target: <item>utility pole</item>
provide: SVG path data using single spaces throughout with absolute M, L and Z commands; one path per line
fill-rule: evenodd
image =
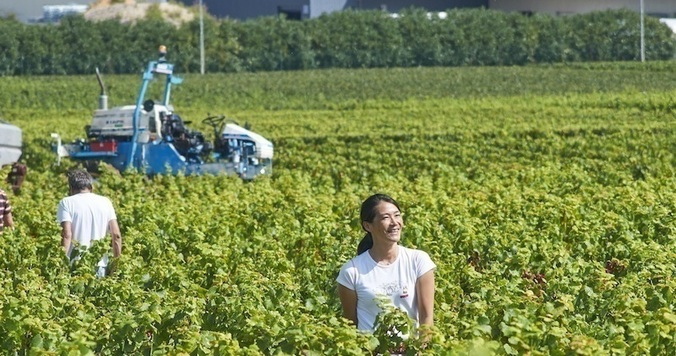
M 200 0 L 199 3 L 200 26 L 200 72 L 203 76 L 205 72 L 205 67 L 204 46 L 204 35 L 203 12 L 203 7 L 202 0 Z
M 645 62 L 645 50 L 644 19 L 644 0 L 640 0 L 640 54 L 641 62 Z

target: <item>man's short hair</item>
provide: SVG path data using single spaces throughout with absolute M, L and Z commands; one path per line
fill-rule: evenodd
M 69 188 L 74 191 L 81 191 L 87 189 L 92 191 L 93 178 L 88 172 L 84 170 L 79 169 L 77 170 L 73 170 L 68 173 L 68 180 Z

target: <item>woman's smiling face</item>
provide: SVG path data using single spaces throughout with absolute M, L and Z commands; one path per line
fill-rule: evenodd
M 403 221 L 401 213 L 397 207 L 393 204 L 382 200 L 375 208 L 375 216 L 372 222 L 363 222 L 363 226 L 366 231 L 370 232 L 375 242 L 375 241 L 392 242 L 397 243 L 400 239 L 403 226 Z

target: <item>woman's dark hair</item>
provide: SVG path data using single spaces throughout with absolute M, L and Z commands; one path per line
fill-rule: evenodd
M 360 213 L 360 222 L 373 222 L 376 216 L 376 212 L 375 208 L 382 202 L 386 202 L 395 205 L 397 209 L 401 210 L 398 204 L 394 199 L 387 195 L 378 193 L 380 194 L 375 194 L 369 197 L 362 203 Z M 360 242 L 357 249 L 357 256 L 368 250 L 373 246 L 373 239 L 370 232 L 367 231 L 365 235 Z

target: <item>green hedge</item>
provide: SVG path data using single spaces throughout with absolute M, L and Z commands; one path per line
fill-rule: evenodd
M 380 11 L 343 11 L 300 22 L 271 17 L 245 21 L 207 19 L 204 23 L 206 70 L 212 72 L 295 70 L 323 68 L 355 68 L 433 66 L 516 65 L 581 61 L 618 61 L 637 60 L 640 56 L 639 14 L 628 10 L 613 10 L 561 17 L 538 14 L 531 16 L 484 9 L 449 10 L 447 18 L 429 17 L 425 10 L 410 8 L 395 19 Z M 12 18 L 0 19 L 0 75 L 90 74 L 97 66 L 105 73 L 137 73 L 148 59 L 153 57 L 158 44 L 168 45 L 169 55 L 182 72 L 200 72 L 199 25 L 198 19 L 177 28 L 152 15 L 133 25 L 125 25 L 113 20 L 91 23 L 80 16 L 65 18 L 59 25 L 25 25 Z M 647 18 L 645 25 L 645 53 L 648 60 L 672 59 L 676 52 L 676 39 L 669 28 L 654 18 Z

